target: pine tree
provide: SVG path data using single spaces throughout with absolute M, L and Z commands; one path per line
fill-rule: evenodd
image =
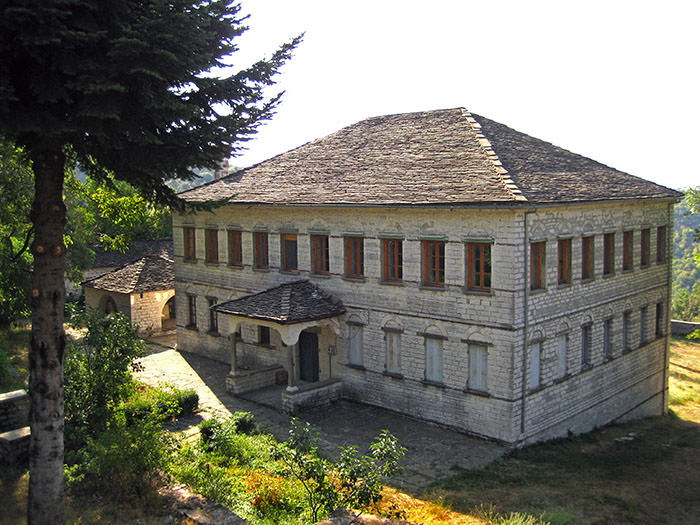
M 34 259 L 30 302 L 32 309 L 32 334 L 30 348 L 30 424 L 31 428 L 30 473 L 28 523 L 63 523 L 63 357 L 65 342 L 63 327 L 65 245 L 63 241 L 66 212 L 62 196 L 66 166 L 76 163 L 96 180 L 106 180 L 110 174 L 135 186 L 149 199 L 180 208 L 182 204 L 163 181 L 172 178 L 193 179 L 192 168 L 214 168 L 219 160 L 239 151 L 243 143 L 255 133 L 257 125 L 271 116 L 282 95 L 266 96 L 265 88 L 274 83 L 273 77 L 291 54 L 301 37 L 283 45 L 268 59 L 228 74 L 236 48 L 235 40 L 247 29 L 238 4 L 223 0 L 111 0 L 107 2 L 87 2 L 83 0 L 0 0 L 0 135 L 23 149 L 31 161 L 34 173 L 35 197 L 30 214 L 35 236 L 31 249 Z

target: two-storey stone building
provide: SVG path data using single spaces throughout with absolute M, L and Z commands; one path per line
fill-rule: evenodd
M 374 117 L 214 182 L 181 194 L 185 200 L 197 202 L 226 199 L 228 203 L 212 212 L 174 217 L 175 266 L 179 348 L 231 363 L 228 388 L 236 394 L 285 380 L 284 404 L 290 411 L 343 396 L 509 443 L 522 443 L 588 430 L 608 422 L 666 411 L 672 207 L 679 193 L 603 165 L 460 109 Z

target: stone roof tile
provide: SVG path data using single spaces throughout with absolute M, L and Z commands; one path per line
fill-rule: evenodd
M 113 292 L 130 294 L 174 289 L 174 263 L 171 259 L 158 255 L 149 255 L 115 269 L 110 272 L 86 281 L 81 284 L 84 286 Z

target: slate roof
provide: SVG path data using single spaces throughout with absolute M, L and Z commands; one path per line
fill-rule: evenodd
M 174 289 L 174 267 L 173 260 L 159 255 L 148 255 L 137 260 L 122 266 L 102 275 L 86 281 L 82 283 L 83 286 L 112 292 L 125 293 L 129 294 Z
M 619 171 L 459 108 L 383 116 L 367 119 L 221 179 L 181 193 L 183 200 L 199 202 L 225 199 L 238 204 L 300 205 L 383 205 L 416 206 L 488 204 L 503 205 L 647 198 L 680 198 L 680 193 Z
M 171 259 L 173 258 L 173 239 L 159 239 L 157 240 L 138 240 L 132 241 L 130 250 L 123 253 L 117 250 L 105 250 L 103 245 L 99 244 L 91 247 L 95 252 L 95 260 L 92 266 L 94 268 L 116 267 L 127 264 L 148 255 L 159 255 Z
M 341 315 L 346 311 L 341 301 L 307 280 L 300 280 L 283 284 L 265 291 L 221 303 L 211 307 L 214 311 L 255 319 L 273 321 L 284 325 L 323 319 Z

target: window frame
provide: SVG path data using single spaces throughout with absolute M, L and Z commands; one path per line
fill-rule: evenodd
M 399 330 L 384 328 L 385 350 L 385 373 L 396 375 L 401 375 L 401 331 Z M 393 354 L 390 350 L 390 342 L 393 342 Z
M 624 230 L 623 233 L 623 259 L 622 272 L 628 272 L 633 271 L 634 267 L 634 259 L 633 255 L 634 251 L 634 230 Z
M 317 275 L 330 275 L 329 243 L 329 236 L 326 234 L 310 234 L 311 254 L 312 274 Z
M 444 378 L 444 364 L 443 360 L 444 354 L 444 339 L 441 337 L 433 337 L 426 335 L 424 337 L 425 363 L 424 378 L 426 382 L 436 384 L 443 384 Z M 432 367 L 434 373 L 433 377 L 429 377 L 429 364 L 431 361 L 431 355 L 434 363 L 438 365 L 437 367 Z M 434 354 L 430 348 L 434 343 Z
M 403 283 L 403 239 L 397 238 L 382 238 L 382 281 L 386 283 Z
M 643 268 L 650 266 L 650 228 L 645 228 L 640 231 L 640 267 Z
M 446 240 L 421 240 L 422 252 L 422 286 L 430 288 L 444 289 L 446 277 L 445 270 L 445 254 Z M 430 252 L 434 249 L 434 253 Z
M 253 234 L 254 258 L 254 269 L 261 270 L 269 270 L 269 239 L 267 231 L 255 231 Z
M 557 337 L 557 352 L 556 361 L 557 377 L 560 379 L 566 377 L 568 370 L 569 339 L 569 333 L 560 333 Z
M 540 291 L 546 289 L 546 241 L 530 241 L 530 291 Z
M 344 249 L 345 271 L 345 277 L 350 279 L 365 280 L 364 269 L 364 237 L 352 235 L 344 237 Z
M 572 243 L 572 238 L 562 238 L 557 241 L 558 284 L 561 285 L 567 285 L 572 283 L 571 275 L 571 265 Z
M 467 290 L 474 292 L 481 292 L 490 293 L 492 289 L 493 280 L 492 242 L 469 241 L 467 244 Z M 478 262 L 480 262 L 481 270 L 476 268 Z M 475 280 L 479 282 L 475 285 Z
M 218 244 L 218 229 L 213 227 L 205 227 L 205 264 L 215 265 L 219 263 Z
M 468 372 L 467 389 L 475 392 L 488 393 L 488 360 L 489 346 L 486 342 L 468 342 L 468 357 L 469 361 L 468 368 Z M 482 366 L 481 375 L 477 366 L 474 365 L 480 363 Z M 478 359 L 474 359 L 478 355 L 482 356 Z
M 298 273 L 299 269 L 298 260 L 298 237 L 296 233 L 280 233 L 280 251 L 281 257 L 280 272 Z M 292 253 L 291 249 L 292 243 L 294 247 Z
M 242 234 L 241 230 L 229 229 L 228 234 L 229 261 L 228 262 L 229 266 L 236 267 L 243 267 L 242 244 Z
M 361 368 L 364 368 L 363 335 L 363 325 L 355 323 L 348 323 L 348 352 L 347 357 L 348 361 L 348 365 Z
M 196 228 L 192 226 L 183 226 L 183 242 L 184 250 L 183 257 L 184 261 L 188 261 L 193 262 L 197 260 L 196 253 Z
M 610 276 L 615 274 L 615 232 L 608 232 L 603 235 L 603 276 Z
M 258 325 L 258 337 L 257 341 L 259 345 L 270 346 L 271 336 L 270 327 L 265 325 Z
M 595 279 L 595 235 L 586 235 L 581 237 L 581 277 L 582 281 L 589 281 Z
M 665 263 L 666 261 L 667 242 L 666 237 L 667 230 L 666 225 L 662 225 L 657 227 L 657 236 L 656 241 L 657 245 L 656 252 L 656 261 L 658 264 Z

